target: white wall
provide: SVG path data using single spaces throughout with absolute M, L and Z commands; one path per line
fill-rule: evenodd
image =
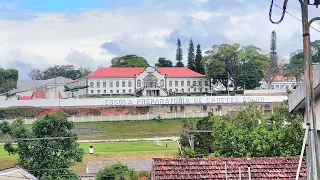
M 295 81 L 273 81 L 271 84 L 271 89 L 279 90 L 284 89 L 284 90 L 287 89 L 293 89 L 297 84 L 297 82 Z M 259 82 L 261 83 L 260 88 L 261 89 L 268 89 L 268 87 L 266 81 L 263 80 Z
M 88 78 L 88 87 L 89 85 L 88 91 L 88 95 L 105 94 L 133 94 L 134 92 L 134 78 Z M 97 83 L 99 82 L 100 83 L 100 87 L 97 87 Z M 129 85 L 129 80 L 131 83 L 131 87 L 127 86 Z M 125 87 L 122 86 L 123 84 L 122 85 L 123 81 L 125 83 Z M 119 87 L 117 87 L 117 82 L 119 82 Z M 112 82 L 112 87 L 110 87 L 110 83 Z M 106 86 L 104 88 L 104 81 Z M 93 82 L 93 86 L 92 88 L 92 84 Z
M 210 81 L 205 78 L 172 78 L 168 77 L 167 80 L 167 89 L 170 90 L 171 88 L 172 92 L 181 93 L 184 91 L 184 93 L 199 93 L 201 87 L 199 86 L 196 86 L 192 87 L 193 82 L 195 81 L 196 83 L 196 85 L 199 85 L 199 81 L 200 81 L 202 85 L 202 89 L 201 92 L 208 92 L 209 89 L 210 91 Z M 205 86 L 205 81 L 207 81 L 207 86 Z M 190 83 L 189 87 L 188 85 L 188 80 Z M 172 86 L 169 85 L 172 84 Z M 183 82 L 183 87 L 182 85 Z M 177 85 L 176 83 L 177 81 Z M 170 83 L 171 82 L 173 83 Z
M 287 99 L 287 96 L 183 96 L 179 97 L 152 97 L 130 98 L 113 98 L 79 99 L 47 99 L 25 100 L 4 100 L 0 101 L 0 107 L 24 106 L 45 107 L 59 107 L 59 103 L 61 107 L 70 107 L 93 106 L 113 106 L 130 105 L 134 106 L 139 105 L 151 105 L 174 104 L 234 104 L 246 102 L 253 102 L 253 101 L 262 103 L 277 102 L 281 102 Z

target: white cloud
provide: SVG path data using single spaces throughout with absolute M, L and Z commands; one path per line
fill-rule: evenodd
M 46 13 L 32 12 L 35 18 L 26 20 L 8 19 L 0 19 L 0 59 L 2 66 L 7 67 L 11 61 L 18 59 L 28 64 L 42 68 L 55 64 L 77 63 L 76 59 L 85 64 L 89 61 L 94 61 L 93 69 L 95 65 L 109 66 L 113 56 L 120 55 L 102 48 L 101 45 L 106 42 L 113 42 L 124 52 L 144 56 L 153 65 L 159 57 L 166 57 L 174 61 L 176 47 L 175 42 L 169 43 L 167 39 L 174 30 L 181 30 L 180 35 L 188 38 L 192 37 L 196 43 L 213 45 L 217 43 L 214 35 L 220 35 L 220 41 L 236 42 L 242 45 L 248 45 L 252 44 L 259 47 L 265 52 L 269 51 L 270 34 L 272 30 L 276 30 L 278 37 L 278 53 L 286 57 L 291 51 L 301 48 L 301 26 L 300 22 L 287 15 L 280 25 L 272 25 L 268 19 L 268 8 L 270 4 L 266 1 L 255 6 L 251 4 L 248 11 L 239 9 L 236 13 L 226 9 L 211 11 L 198 5 L 191 9 L 178 9 L 157 7 L 146 9 L 136 9 L 132 8 L 108 10 L 102 9 L 93 10 L 85 9 L 75 12 Z M 275 9 L 273 17 L 278 18 L 281 12 Z M 319 33 L 312 32 L 312 39 L 319 38 Z M 293 9 L 291 13 L 299 17 L 299 11 Z M 187 45 L 183 43 L 184 52 L 186 56 Z M 207 0 L 197 0 L 205 4 Z M 315 27 L 320 28 L 319 24 L 314 24 Z M 210 46 L 202 46 L 203 50 Z M 210 40 L 205 38 L 213 36 Z M 198 41 L 197 37 L 204 42 Z M 75 50 L 70 53 L 70 49 Z

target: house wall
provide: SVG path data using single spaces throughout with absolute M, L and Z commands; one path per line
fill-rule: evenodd
M 166 75 L 162 75 L 158 72 L 148 68 L 140 74 L 135 77 L 121 78 L 87 78 L 87 85 L 89 86 L 88 91 L 88 95 L 113 95 L 130 94 L 134 94 L 137 89 L 144 87 L 144 78 L 149 74 L 147 73 L 152 73 L 157 79 L 157 86 L 161 87 L 169 92 L 182 93 L 197 93 L 206 92 L 210 89 L 209 82 L 206 78 L 194 78 L 184 77 L 180 78 L 168 77 Z M 160 91 L 160 96 L 165 96 L 167 95 L 164 90 Z M 129 87 L 129 81 L 132 84 Z M 194 88 L 192 85 L 195 83 Z M 85 80 L 82 81 L 85 82 Z
M 293 90 L 292 89 L 297 85 L 299 84 L 294 80 L 290 81 L 273 81 L 271 84 L 271 89 L 278 90 L 282 90 L 289 89 Z M 260 89 L 268 89 L 268 87 L 266 81 L 263 80 L 259 82 L 262 84 L 260 85 Z

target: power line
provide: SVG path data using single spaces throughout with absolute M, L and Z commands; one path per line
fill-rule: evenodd
M 278 24 L 282 21 L 284 16 L 282 15 L 281 19 L 279 19 L 281 20 L 277 22 L 273 22 L 271 19 L 272 11 L 272 7 L 273 5 L 277 7 L 283 11 L 285 13 L 289 15 L 295 19 L 301 22 L 302 22 L 302 20 L 296 17 L 287 11 L 286 8 L 286 6 L 284 6 L 285 8 L 283 8 L 278 5 L 274 3 L 273 4 L 273 0 L 268 0 L 271 4 L 269 13 L 269 17 L 270 21 L 274 23 L 274 24 Z M 312 26 L 310 26 L 311 28 L 320 33 L 320 30 L 317 29 Z M 286 4 L 286 1 L 289 1 L 287 0 L 285 0 L 284 4 Z

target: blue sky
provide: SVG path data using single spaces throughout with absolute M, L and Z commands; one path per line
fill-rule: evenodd
M 287 15 L 282 23 L 274 26 L 268 19 L 270 2 L 266 0 L 226 0 L 222 1 L 214 0 L 0 0 L 0 54 L 1 68 L 17 68 L 20 72 L 20 79 L 28 79 L 27 72 L 33 68 L 43 69 L 55 64 L 71 64 L 88 67 L 93 70 L 100 66 L 109 66 L 112 58 L 128 54 L 135 54 L 145 57 L 152 66 L 159 57 L 165 57 L 175 62 L 176 41 L 178 37 L 181 39 L 185 62 L 186 60 L 188 41 L 192 38 L 195 44 L 200 44 L 203 52 L 209 49 L 212 45 L 224 43 L 239 43 L 243 45 L 254 45 L 260 48 L 262 53 L 269 53 L 271 31 L 276 30 L 278 37 L 278 54 L 287 59 L 290 53 L 302 47 L 301 25 L 299 21 Z M 294 15 L 300 18 L 300 11 L 298 3 L 293 1 L 288 3 L 288 11 Z M 311 34 L 312 40 L 320 39 L 320 33 L 312 30 Z M 310 7 L 310 18 L 319 13 L 319 9 Z M 273 13 L 274 19 L 279 19 L 281 10 L 274 8 Z M 275 0 L 279 6 L 283 1 Z M 320 29 L 319 24 L 313 24 L 316 28 Z

